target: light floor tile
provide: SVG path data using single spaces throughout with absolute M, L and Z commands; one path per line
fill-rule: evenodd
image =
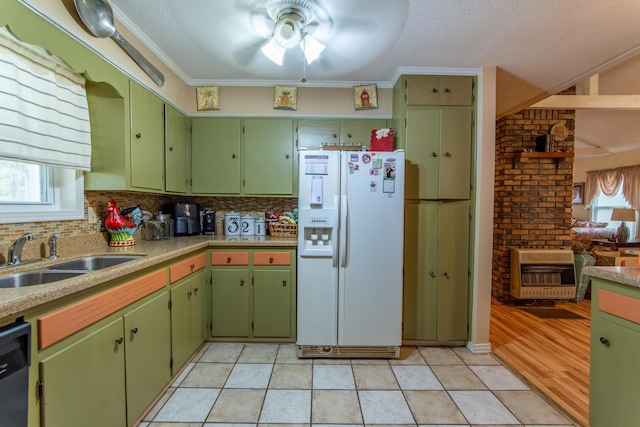
M 265 390 L 259 389 L 223 389 L 217 399 L 209 415 L 206 420 L 210 422 L 247 423 L 257 423 L 264 399 Z
M 283 424 L 281 423 L 300 424 L 309 424 L 311 415 L 311 390 L 273 390 L 271 389 L 267 391 L 261 415 L 260 414 L 259 424 L 272 423 Z
M 487 388 L 481 380 L 465 365 L 436 365 L 430 367 L 440 382 L 446 390 L 486 390 Z
M 200 362 L 235 363 L 237 360 L 242 350 L 244 345 L 240 343 L 212 343 L 201 357 Z
M 269 388 L 278 389 L 311 389 L 312 369 L 312 365 L 279 364 L 275 364 L 272 373 Z
M 389 359 L 383 358 L 364 358 L 360 359 L 350 359 L 352 365 L 389 365 Z
M 225 386 L 227 388 L 267 388 L 271 374 L 273 364 L 236 364 L 230 374 Z
M 313 364 L 313 359 L 309 358 L 298 358 L 297 354 L 298 350 L 297 345 L 293 344 L 288 345 L 284 344 L 279 346 L 279 347 L 276 359 L 276 363 L 297 364 Z
M 529 387 L 525 384 L 509 370 L 503 366 L 470 366 L 470 368 L 484 383 L 490 390 L 529 390 Z
M 162 422 L 158 423 L 157 422 L 153 422 L 146 425 L 149 427 L 199 427 L 203 424 L 199 423 L 172 423 L 174 422 L 166 423 Z M 137 426 L 140 427 L 144 427 L 141 425 Z
M 429 365 L 463 365 L 464 363 L 457 353 L 453 351 L 450 347 L 419 347 L 418 350 L 423 357 Z
M 360 403 L 365 424 L 415 424 L 415 421 L 404 397 L 401 391 L 370 391 L 367 390 L 358 392 Z
M 472 424 L 519 424 L 518 420 L 498 399 L 491 391 L 450 391 L 449 394 L 468 421 Z
M 351 365 L 313 365 L 313 389 L 355 389 L 355 384 Z
M 389 359 L 389 363 L 393 365 L 405 364 L 412 365 L 425 365 L 426 363 L 424 359 L 418 351 L 415 346 L 404 346 L 400 348 L 400 354 L 398 358 L 394 359 Z
M 205 422 L 204 427 L 255 427 L 258 425 L 254 423 L 251 424 L 235 423 L 206 423 Z
M 399 389 L 398 383 L 389 365 L 354 365 L 352 367 L 357 389 L 367 389 L 388 390 Z
M 175 392 L 176 388 L 169 388 L 158 400 L 156 403 L 148 412 L 143 418 L 144 421 L 152 421 L 153 419 L 158 413 L 166 403 L 172 395 Z
M 220 390 L 216 389 L 184 388 L 178 388 L 172 395 L 153 421 L 156 422 L 204 422 L 215 401 L 219 394 Z
M 413 390 L 415 391 L 405 391 L 405 397 L 412 412 L 418 424 L 442 424 L 446 423 L 451 424 L 466 425 L 466 420 L 447 392 L 443 391 Z
M 171 387 L 178 387 L 180 384 L 185 378 L 193 368 L 196 364 L 194 363 L 188 363 L 182 371 L 176 377 L 172 383 Z
M 428 366 L 393 366 L 392 368 L 398 382 L 402 390 L 443 390 L 443 386 Z
M 198 362 L 211 345 L 211 343 L 209 343 L 205 342 L 200 348 L 196 354 L 195 354 L 191 360 L 191 362 Z
M 468 348 L 464 347 L 454 347 L 453 350 L 467 365 L 500 365 L 500 362 L 491 354 L 475 354 L 471 352 Z
M 361 415 L 357 392 L 354 390 L 314 390 L 312 393 L 312 422 L 314 426 L 319 423 L 334 424 L 362 424 L 363 420 Z
M 234 366 L 234 364 L 226 363 L 197 363 L 190 371 L 182 382 L 180 387 L 195 387 L 218 388 L 222 388 Z
M 497 391 L 495 393 L 498 397 L 515 415 L 523 424 L 559 424 L 568 423 L 568 420 L 563 416 L 553 407 L 539 396 L 533 391 Z
M 279 346 L 276 344 L 245 344 L 245 345 L 238 359 L 238 363 L 274 363 Z

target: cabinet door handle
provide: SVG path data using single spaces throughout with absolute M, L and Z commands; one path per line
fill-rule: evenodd
M 195 268 L 195 264 L 191 264 L 190 266 L 191 272 L 193 272 Z
M 445 157 L 450 157 L 448 158 L 452 157 L 451 153 L 449 152 L 445 152 Z
M 352 138 L 352 134 L 349 133 L 347 134 L 348 138 Z
M 192 292 L 190 291 L 187 293 L 188 297 L 191 297 L 192 296 Z
M 174 151 L 174 147 L 169 147 L 169 151 L 171 152 Z
M 241 279 L 240 282 L 240 286 L 244 286 L 245 282 L 244 279 Z
M 235 159 L 236 158 L 236 154 L 232 154 L 232 158 Z
M 443 272 L 443 275 L 445 278 L 449 278 L 449 276 L 447 272 Z
M 334 133 L 333 135 L 332 133 L 333 138 L 336 138 L 337 136 L 338 135 Z
M 289 154 L 286 154 L 285 157 L 287 159 L 291 158 L 290 157 Z
M 435 278 L 436 276 L 436 274 L 432 271 L 430 271 L 429 275 L 431 276 L 429 277 Z
M 432 152 L 431 156 L 432 154 L 432 158 L 433 156 L 434 158 L 438 157 L 438 156 L 436 152 Z
M 273 257 L 270 257 L 269 259 L 269 263 L 272 264 L 273 262 Z
M 600 337 L 599 340 L 605 347 L 609 347 L 610 346 L 610 342 L 604 337 Z
M 285 280 L 282 281 L 282 286 L 285 287 L 286 287 L 287 283 L 287 281 Z
M 199 290 L 199 288 L 197 287 L 195 288 L 194 289 L 194 295 L 197 295 L 197 293 Z
M 444 91 L 446 93 L 450 93 L 450 89 L 449 88 L 445 88 Z
M 136 334 L 138 332 L 138 328 L 137 327 L 133 327 L 135 328 L 131 329 L 131 334 Z
M 231 257 L 228 257 L 227 260 L 228 265 L 230 262 L 231 264 L 231 259 L 232 261 Z
M 141 133 L 138 133 L 134 136 L 138 139 L 142 138 L 141 137 Z
M 125 340 L 121 337 L 115 340 L 116 346 L 121 345 L 124 341 Z
M 432 91 L 434 93 L 438 93 L 438 89 L 437 88 L 433 88 Z

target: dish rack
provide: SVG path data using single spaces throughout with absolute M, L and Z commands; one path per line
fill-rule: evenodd
M 270 236 L 275 237 L 297 237 L 298 229 L 297 224 L 291 224 L 269 223 L 269 232 Z

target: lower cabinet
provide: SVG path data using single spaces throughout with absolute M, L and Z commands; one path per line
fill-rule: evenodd
M 454 341 L 467 339 L 469 279 L 469 245 L 470 207 L 468 202 L 408 201 L 405 205 L 405 233 L 403 303 L 403 339 L 421 341 Z
M 590 394 L 590 426 L 613 426 L 626 427 L 637 426 L 640 418 L 640 408 L 637 404 L 637 398 L 640 388 L 638 381 L 640 377 L 640 365 L 637 360 L 640 352 L 640 291 L 636 287 L 624 285 L 592 277 L 591 326 Z
M 84 337 L 40 361 L 40 376 L 43 390 L 41 404 L 42 426 L 102 426 L 106 427 L 121 426 L 131 426 L 162 389 L 171 380 L 170 357 L 168 294 L 166 289 L 131 311 L 96 327 Z
M 224 250 L 215 250 L 211 251 L 212 277 L 212 311 L 213 325 L 212 332 L 214 337 L 235 338 L 274 338 L 296 340 L 296 327 L 295 250 L 285 249 L 262 250 L 258 249 L 239 249 L 234 251 Z
M 211 334 L 211 281 L 209 272 L 206 268 L 206 254 L 202 253 L 174 264 L 170 267 L 171 295 L 171 338 L 172 368 L 174 376 L 180 370 L 198 348 Z

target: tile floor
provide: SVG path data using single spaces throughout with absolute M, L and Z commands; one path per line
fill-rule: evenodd
M 574 426 L 572 422 L 514 375 L 491 355 L 474 355 L 465 348 L 402 347 L 400 359 L 297 359 L 295 345 L 223 343 L 206 343 L 137 427 L 213 427 L 320 426 L 408 425 L 425 427 L 434 426 L 528 426 Z

